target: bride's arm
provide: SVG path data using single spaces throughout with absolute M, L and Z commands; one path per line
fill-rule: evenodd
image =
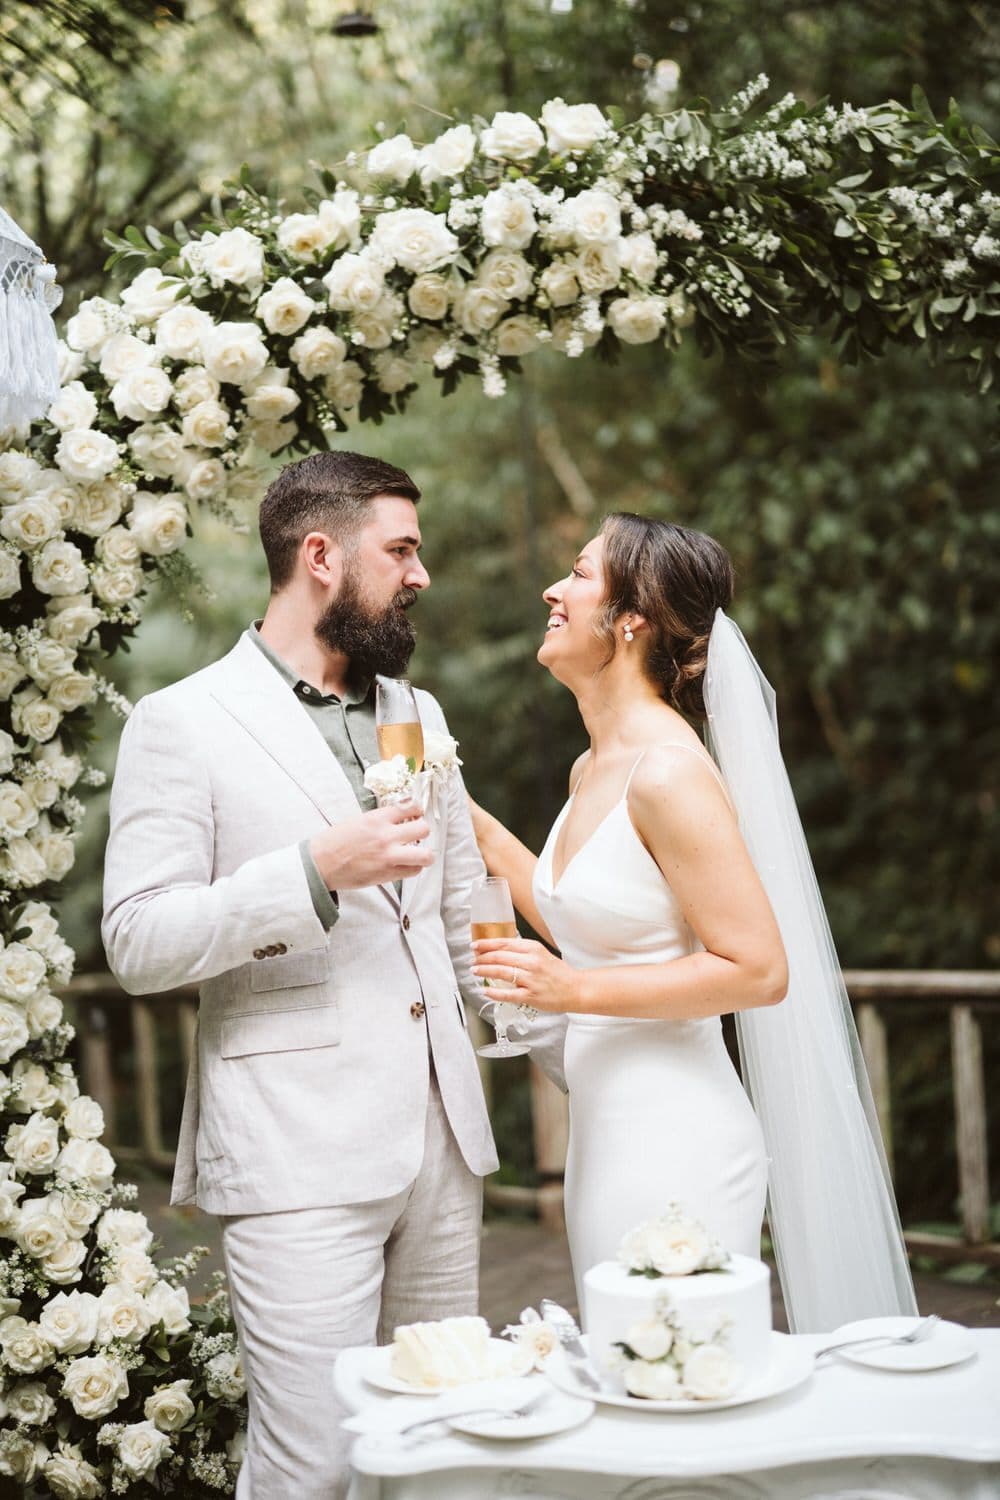
M 713 773 L 688 754 L 680 755 L 665 749 L 648 752 L 633 781 L 628 808 L 637 831 L 666 878 L 688 922 L 706 950 L 667 963 L 574 970 L 536 945 L 520 944 L 518 953 L 498 941 L 478 946 L 477 974 L 504 979 L 516 965 L 522 978 L 521 1001 L 543 1009 L 637 1018 L 699 1018 L 780 1002 L 788 987 L 784 949 L 770 904 L 741 837 L 734 815 Z
M 495 817 L 484 809 L 470 797 L 469 801 L 474 830 L 481 854 L 489 874 L 505 878 L 508 882 L 515 908 L 543 939 L 554 947 L 554 942 L 534 901 L 532 883 L 537 857 Z

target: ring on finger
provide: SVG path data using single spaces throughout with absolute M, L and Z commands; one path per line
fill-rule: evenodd
M 512 971 L 511 985 L 515 988 L 519 987 L 519 970 L 513 966 Z

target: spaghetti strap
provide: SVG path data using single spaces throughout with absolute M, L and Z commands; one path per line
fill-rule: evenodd
M 627 799 L 628 794 L 635 772 L 649 749 L 656 748 L 681 750 L 693 755 L 714 774 L 730 806 L 733 806 L 725 781 L 720 770 L 707 751 L 703 753 L 691 746 L 676 742 L 665 742 L 660 744 L 646 747 L 634 764 L 630 772 L 624 788 L 623 799 Z

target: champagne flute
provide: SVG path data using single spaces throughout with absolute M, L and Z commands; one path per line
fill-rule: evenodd
M 473 884 L 470 906 L 471 937 L 473 941 L 491 938 L 516 939 L 518 935 L 509 886 L 505 878 L 485 876 Z M 510 1041 L 506 1032 L 515 1020 L 525 1018 L 529 1011 L 514 999 L 518 990 L 502 981 L 483 979 L 483 987 L 493 992 L 480 1013 L 488 1018 L 497 1035 L 497 1042 L 476 1048 L 481 1056 L 502 1058 L 523 1055 L 530 1051 L 528 1046 Z
M 379 752 L 381 760 L 389 760 L 400 753 L 408 761 L 414 774 L 422 770 L 424 759 L 423 734 L 415 695 L 409 680 L 378 677 L 376 683 L 376 729 Z

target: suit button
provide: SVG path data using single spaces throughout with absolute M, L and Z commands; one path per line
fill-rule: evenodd
M 279 951 L 276 945 L 269 945 L 263 950 L 266 957 L 270 957 L 277 956 Z
M 425 1007 L 422 1001 L 411 1004 L 410 1011 L 411 1017 L 415 1019 L 419 1019 L 425 1015 Z
M 404 931 L 408 931 L 411 925 L 409 916 L 404 914 L 402 918 L 402 926 Z
M 257 948 L 253 950 L 253 958 L 256 960 L 261 960 L 267 956 L 266 950 L 262 948 Z
M 274 950 L 277 955 L 284 955 L 287 951 L 287 945 L 282 942 L 275 945 L 275 950 Z

